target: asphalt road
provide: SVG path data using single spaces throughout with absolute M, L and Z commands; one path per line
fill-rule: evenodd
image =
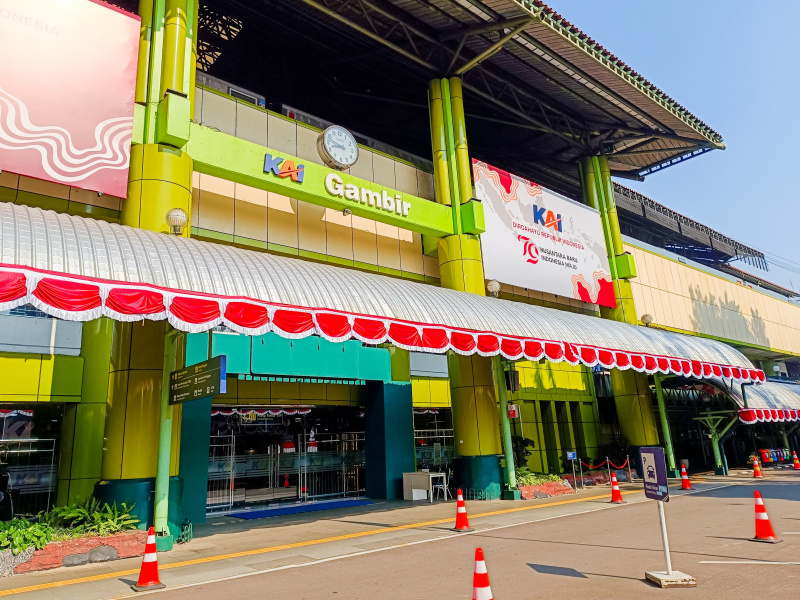
M 172 600 L 282 598 L 297 600 L 347 599 L 351 600 L 396 599 L 472 599 L 472 572 L 475 547 L 484 548 L 492 590 L 497 600 L 528 600 L 534 598 L 650 598 L 662 593 L 677 598 L 740 598 L 797 599 L 800 588 L 800 478 L 766 481 L 753 485 L 752 480 L 691 495 L 675 496 L 665 508 L 674 568 L 697 577 L 696 589 L 661 590 L 644 581 L 644 571 L 665 569 L 656 504 L 649 500 L 610 508 L 603 506 L 589 512 L 512 526 L 485 523 L 486 530 L 432 541 L 413 541 L 390 549 L 372 548 L 365 542 L 360 554 L 309 561 L 305 564 L 281 566 L 267 572 L 165 590 L 156 595 Z M 783 543 L 773 545 L 748 541 L 754 534 L 754 489 L 761 490 L 772 524 Z

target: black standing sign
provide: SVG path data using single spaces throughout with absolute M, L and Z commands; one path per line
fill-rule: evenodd
M 665 459 L 664 453 L 664 449 L 660 447 L 640 447 L 640 456 L 644 480 L 644 490 L 647 498 L 665 502 L 669 502 L 669 492 Z
M 169 404 L 178 404 L 189 401 L 226 393 L 226 355 L 221 355 L 191 366 L 171 372 L 170 377 Z

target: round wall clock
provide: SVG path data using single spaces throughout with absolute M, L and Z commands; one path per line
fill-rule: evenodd
M 325 164 L 330 167 L 339 170 L 344 170 L 355 164 L 358 159 L 358 145 L 353 135 L 347 130 L 341 126 L 333 125 L 321 132 L 317 140 L 317 145 L 318 151 Z

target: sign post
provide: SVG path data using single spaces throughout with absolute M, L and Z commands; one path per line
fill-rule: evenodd
M 576 475 L 575 467 L 575 463 L 577 456 L 577 452 L 573 451 L 567 451 L 566 455 L 567 459 L 571 462 L 572 466 L 573 476 L 574 489 L 574 493 L 577 494 L 578 489 Z
M 669 491 L 664 449 L 660 447 L 641 447 L 640 452 L 640 458 L 643 472 L 645 497 L 657 501 L 662 540 L 666 563 L 666 571 L 650 571 L 645 573 L 647 579 L 663 588 L 672 587 L 696 587 L 696 581 L 694 577 L 672 569 L 666 525 L 664 507 L 664 503 L 669 501 Z

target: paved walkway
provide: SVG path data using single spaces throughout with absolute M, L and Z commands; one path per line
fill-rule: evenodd
M 159 555 L 161 580 L 171 589 L 187 584 L 256 574 L 271 570 L 419 544 L 459 536 L 450 531 L 454 520 L 455 502 L 445 503 L 376 502 L 372 505 L 297 515 L 251 520 L 220 517 L 196 528 L 194 541 Z M 107 563 L 14 576 L 0 582 L 0 596 L 17 595 L 32 599 L 100 599 L 129 595 L 129 585 L 135 582 L 140 565 L 139 558 Z M 616 508 L 608 503 L 610 492 L 608 486 L 597 486 L 570 496 L 521 502 L 467 502 L 471 525 L 479 532 Z M 737 478 L 718 478 L 710 476 L 695 485 L 698 490 L 708 490 L 736 483 Z M 639 484 L 621 484 L 628 506 L 645 501 Z

